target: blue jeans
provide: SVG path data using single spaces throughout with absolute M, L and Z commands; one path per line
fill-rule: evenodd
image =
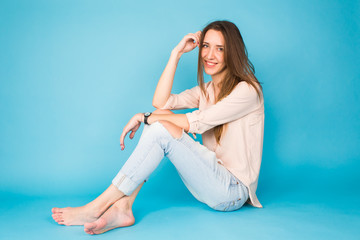
M 195 198 L 212 208 L 219 211 L 232 211 L 241 208 L 248 198 L 248 188 L 223 166 L 216 157 L 215 153 L 211 151 L 204 146 L 194 140 L 184 132 L 179 139 L 174 138 L 161 123 L 156 122 L 151 125 L 145 125 L 144 129 L 137 146 L 134 151 L 111 183 L 126 195 L 130 195 L 143 181 L 147 179 L 156 168 L 164 157 L 168 157 L 175 167 L 184 183 Z

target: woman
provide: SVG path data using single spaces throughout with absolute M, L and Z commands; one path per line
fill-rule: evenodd
M 196 199 L 219 211 L 232 211 L 241 208 L 246 201 L 256 207 L 262 207 L 255 194 L 260 170 L 263 137 L 264 109 L 261 86 L 254 74 L 254 68 L 248 59 L 246 49 L 239 30 L 233 23 L 226 21 L 217 21 L 211 23 L 201 32 L 187 34 L 173 50 L 168 63 L 157 85 L 152 104 L 158 109 L 152 113 L 139 113 L 133 116 L 124 129 L 120 138 L 121 150 L 125 149 L 124 140 L 129 131 L 131 140 L 143 121 L 145 126 L 137 147 L 112 182 L 109 188 L 93 201 L 81 207 L 73 208 L 52 208 L 53 217 L 56 222 L 65 225 L 84 225 L 85 231 L 90 234 L 98 234 L 118 227 L 131 226 L 135 221 L 132 211 L 132 205 L 143 183 L 156 168 L 164 156 L 167 156 L 176 168 L 185 184 Z M 198 71 L 198 86 L 176 95 L 170 94 L 177 65 L 182 54 L 190 51 L 199 46 Z M 174 114 L 168 109 L 183 109 L 186 108 L 199 108 L 199 110 L 185 114 Z M 202 134 L 204 146 L 194 141 L 185 132 Z M 203 71 L 212 77 L 212 81 L 204 84 Z

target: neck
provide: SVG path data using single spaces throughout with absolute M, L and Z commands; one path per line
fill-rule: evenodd
M 220 90 L 222 78 L 218 77 L 212 76 L 212 80 L 214 88 L 215 103 L 216 102 L 217 102 L 218 97 Z
M 220 85 L 222 81 L 225 76 L 225 71 L 221 72 L 221 73 L 211 76 L 213 83 L 216 89 L 220 89 Z

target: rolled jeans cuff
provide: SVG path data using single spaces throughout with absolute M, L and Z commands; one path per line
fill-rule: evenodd
M 133 181 L 128 177 L 120 171 L 112 181 L 113 186 L 114 185 L 122 192 L 126 195 L 128 196 L 131 195 L 134 190 L 138 187 L 139 183 L 137 183 Z

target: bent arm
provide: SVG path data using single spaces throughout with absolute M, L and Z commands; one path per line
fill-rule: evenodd
M 199 31 L 195 33 L 190 33 L 186 35 L 172 51 L 170 58 L 160 78 L 155 91 L 153 99 L 153 106 L 156 108 L 162 108 L 166 103 L 170 95 L 177 66 L 177 65 L 182 54 L 191 51 L 198 46 L 201 32 Z
M 193 133 L 197 133 L 201 134 L 208 130 L 212 128 L 238 119 L 243 117 L 252 112 L 257 110 L 261 106 L 262 102 L 259 98 L 254 88 L 246 83 L 244 82 L 238 84 L 232 92 L 226 97 L 222 100 L 204 110 L 197 110 L 186 114 L 189 124 L 189 128 L 188 132 Z
M 189 123 L 188 119 L 185 114 L 152 114 L 148 119 L 148 123 L 151 124 L 157 121 L 164 120 L 164 121 L 168 121 L 183 129 L 187 132 L 188 131 L 190 126 Z
M 173 50 L 170 57 L 168 62 L 160 78 L 155 91 L 152 104 L 156 108 L 162 108 L 166 103 L 170 95 L 176 70 L 177 66 L 177 65 L 182 54 L 179 52 L 175 50 Z

